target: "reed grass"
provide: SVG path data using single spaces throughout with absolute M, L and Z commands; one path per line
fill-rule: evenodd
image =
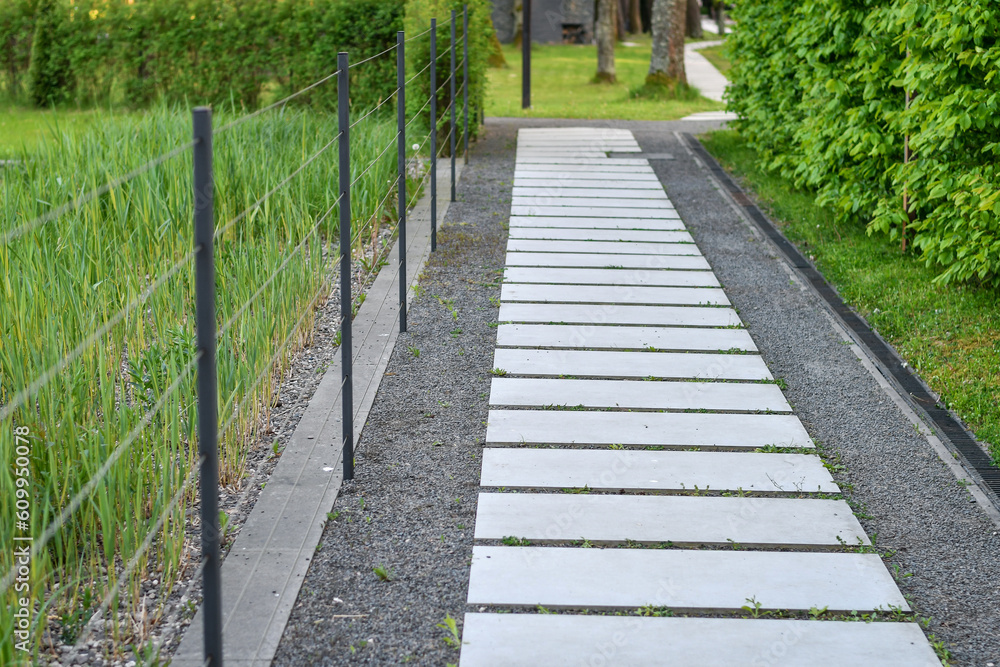
M 31 647 L 37 657 L 46 626 L 60 642 L 70 642 L 155 527 L 153 547 L 139 559 L 122 592 L 122 609 L 138 594 L 141 581 L 152 573 L 168 587 L 177 580 L 185 538 L 185 516 L 196 497 L 181 485 L 197 462 L 193 264 L 189 262 L 15 411 L 0 433 L 0 489 L 13 489 L 14 427 L 26 426 L 30 431 L 32 495 L 30 533 L 37 540 L 114 453 L 120 457 L 32 562 L 29 597 L 35 605 Z M 192 252 L 192 170 L 189 150 L 72 212 L 0 246 L 0 328 L 0 404 L 9 404 L 12 396 L 50 368 Z M 245 474 L 247 445 L 264 422 L 287 358 L 308 339 L 315 306 L 330 291 L 338 228 L 338 211 L 324 217 L 338 199 L 336 143 L 287 184 L 216 238 L 220 424 L 228 424 L 221 441 L 221 483 L 238 488 Z M 160 109 L 139 116 L 97 116 L 89 130 L 19 149 L 17 166 L 0 169 L 1 234 L 191 139 L 190 115 L 184 110 Z M 338 135 L 336 116 L 301 110 L 284 110 L 261 115 L 214 138 L 216 228 L 237 217 Z M 394 184 L 397 154 L 389 149 L 352 189 L 352 237 L 364 239 L 362 224 L 396 218 L 390 204 L 376 210 Z M 375 115 L 352 130 L 352 173 L 359 174 L 395 136 L 394 124 Z M 0 526 L 0 577 L 11 569 L 14 529 L 12 495 L 4 490 Z M 22 656 L 12 647 L 14 588 L 4 594 L 0 636 L 0 664 L 15 664 Z M 122 625 L 115 641 L 130 642 L 129 629 Z M 217 114 L 217 128 L 228 119 Z

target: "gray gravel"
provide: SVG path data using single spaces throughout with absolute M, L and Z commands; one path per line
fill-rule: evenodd
M 675 159 L 652 162 L 668 193 L 725 287 L 774 375 L 787 381 L 787 397 L 825 454 L 846 466 L 833 474 L 862 512 L 861 520 L 891 567 L 900 571 L 899 585 L 920 619 L 929 619 L 927 631 L 946 643 L 955 665 L 1000 665 L 1000 606 L 994 604 L 1000 590 L 1000 541 L 996 528 L 869 374 L 830 323 L 818 298 L 791 280 L 787 267 L 768 243 L 757 238 L 673 135 L 674 131 L 699 132 L 717 127 L 718 123 L 514 120 L 493 118 L 459 187 L 460 202 L 451 208 L 438 252 L 422 278 L 422 293 L 412 307 L 411 331 L 399 340 L 361 440 L 357 481 L 346 485 L 334 509 L 340 514 L 328 525 L 274 664 L 443 664 L 457 661 L 458 653 L 443 642 L 447 633 L 437 626 L 447 614 L 460 623 L 465 606 L 481 448 L 485 428 L 496 311 L 488 299 L 499 295 L 495 271 L 502 266 L 504 234 L 500 224 L 507 216 L 516 127 L 558 125 L 631 128 L 645 153 L 672 153 Z M 392 581 L 382 581 L 372 571 L 379 565 L 392 571 Z M 453 300 L 457 322 L 438 298 Z
M 476 148 L 459 184 L 457 203 L 452 203 L 438 236 L 438 248 L 421 277 L 419 293 L 409 312 L 409 331 L 399 337 L 359 443 L 355 481 L 344 484 L 307 576 L 275 658 L 275 665 L 400 664 L 442 665 L 458 661 L 458 650 L 444 642 L 449 633 L 437 626 L 450 616 L 461 626 L 465 608 L 482 450 L 486 430 L 487 402 L 498 311 L 491 299 L 498 300 L 506 241 L 505 223 L 509 214 L 514 133 L 492 131 Z M 374 568 L 384 568 L 388 582 L 377 576 Z M 447 196 L 446 181 L 442 180 L 441 195 Z

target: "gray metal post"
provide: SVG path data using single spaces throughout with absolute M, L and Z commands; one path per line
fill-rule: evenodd
M 451 183 L 451 201 L 456 202 L 456 136 L 457 134 L 456 123 L 456 48 L 455 44 L 456 38 L 456 11 L 451 9 L 450 56 L 450 97 L 451 103 L 450 132 Z
M 209 667 L 222 667 L 223 661 L 220 553 L 220 534 L 218 500 L 218 430 L 214 248 L 214 197 L 212 127 L 211 108 L 198 107 L 193 110 L 193 131 L 194 243 L 197 253 L 195 258 L 197 343 L 200 353 L 198 364 L 198 430 L 199 452 L 202 459 L 199 479 L 202 531 L 204 642 L 204 658 Z
M 339 159 L 339 209 L 341 320 L 342 395 L 343 480 L 351 480 L 354 476 L 353 385 L 352 352 L 351 242 L 350 165 L 349 63 L 347 52 L 339 52 L 338 57 L 338 122 L 340 135 L 338 143 Z
M 437 235 L 437 184 L 436 180 L 437 170 L 437 79 L 436 71 L 437 65 L 437 56 L 436 33 L 437 29 L 436 18 L 431 18 L 430 45 L 430 150 L 431 162 L 430 166 L 431 174 L 431 251 L 436 251 Z
M 468 68 L 469 64 L 468 37 L 468 5 L 463 5 L 463 88 L 464 142 L 464 164 L 468 164 L 469 160 L 468 101 L 469 89 Z
M 523 0 L 522 9 L 522 108 L 527 109 L 531 107 L 531 22 L 532 4 L 531 0 Z
M 401 333 L 407 331 L 406 310 L 406 294 L 407 290 L 406 259 L 406 150 L 405 128 L 406 124 L 405 109 L 405 36 L 403 31 L 397 31 L 397 122 L 398 126 L 397 147 L 398 157 L 397 161 L 398 173 L 398 209 L 399 213 L 398 234 L 399 272 L 399 317 Z

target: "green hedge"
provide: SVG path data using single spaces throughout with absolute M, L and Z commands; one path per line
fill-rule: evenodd
M 153 103 L 224 104 L 253 108 L 324 78 L 335 70 L 338 51 L 348 50 L 353 64 L 395 45 L 397 31 L 406 27 L 408 38 L 427 31 L 432 16 L 438 17 L 438 81 L 445 82 L 449 72 L 450 9 L 458 11 L 459 66 L 461 70 L 462 0 L 135 0 L 133 5 L 126 0 L 10 0 L 0 3 L 0 89 L 15 100 L 29 100 L 40 106 L 62 103 L 140 107 Z M 469 1 L 469 117 L 476 118 L 485 101 L 486 74 L 493 33 L 490 0 Z M 351 69 L 351 103 L 356 108 L 368 108 L 392 95 L 396 81 L 394 52 Z M 429 77 L 424 73 L 408 89 L 408 112 L 422 111 L 425 129 L 428 124 Z M 425 35 L 407 43 L 408 78 L 423 69 L 429 60 L 429 38 Z M 297 101 L 328 109 L 336 105 L 336 86 L 331 82 L 304 93 Z M 438 95 L 438 107 L 444 112 L 450 101 L 447 85 Z M 438 125 L 442 140 L 449 131 L 447 114 Z M 478 122 L 469 123 L 473 136 L 479 132 Z M 460 71 L 457 80 L 459 96 L 464 82 Z
M 839 216 L 865 222 L 870 232 L 883 233 L 898 241 L 903 232 L 930 266 L 940 266 L 939 282 L 978 280 L 1000 287 L 1000 172 L 995 161 L 1000 149 L 1000 7 L 992 0 L 931 0 L 924 2 L 857 0 L 742 0 L 733 10 L 740 27 L 728 40 L 734 62 L 728 104 L 741 117 L 734 124 L 765 159 L 769 168 L 816 192 L 819 203 L 833 207 Z M 904 163 L 904 141 L 908 136 L 910 161 Z M 903 205 L 904 191 L 910 204 L 908 214 Z
M 29 66 L 31 49 L 34 35 L 35 0 L 2 0 L 0 4 L 0 91 L 7 97 L 19 98 L 24 95 L 27 71 Z
M 438 127 L 439 147 L 450 131 L 450 111 L 446 112 L 450 103 L 450 84 L 445 84 L 450 74 L 450 10 L 456 10 L 456 72 L 457 122 L 461 133 L 462 116 L 463 56 L 463 6 L 468 3 L 469 19 L 469 128 L 471 136 L 477 136 L 480 129 L 476 120 L 485 103 L 488 62 L 493 49 L 491 39 L 495 33 L 491 19 L 492 3 L 487 0 L 407 0 L 405 25 L 408 35 L 417 35 L 429 29 L 431 17 L 438 20 L 437 41 L 438 56 L 437 69 L 437 82 L 440 89 L 437 105 L 439 117 Z M 408 76 L 412 76 L 428 65 L 430 53 L 429 35 L 414 40 L 407 44 Z M 419 75 L 408 91 L 408 111 L 416 114 L 430 97 L 429 74 Z M 422 111 L 424 131 L 430 123 L 429 108 Z M 449 151 L 445 146 L 444 155 Z
M 335 70 L 338 51 L 349 51 L 355 61 L 374 55 L 395 42 L 397 31 L 403 28 L 403 0 L 135 0 L 134 5 L 125 0 L 13 0 L 0 8 L 0 38 L 4 38 L 4 88 L 15 98 L 27 97 L 39 105 L 63 102 L 141 106 L 156 101 L 218 104 L 231 102 L 249 108 L 323 78 Z M 382 58 L 352 73 L 352 104 L 364 108 L 390 94 L 396 82 L 393 58 Z M 335 101 L 336 85 L 319 87 L 302 98 L 309 103 L 328 107 Z M 30 66 L 25 52 L 33 52 Z

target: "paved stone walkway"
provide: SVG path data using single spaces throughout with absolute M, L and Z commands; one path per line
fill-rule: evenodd
M 502 293 L 487 438 L 483 464 L 468 600 L 475 612 L 465 615 L 461 664 L 467 667 L 486 665 L 939 665 L 916 623 L 807 620 L 809 611 L 855 612 L 910 608 L 877 554 L 841 551 L 841 545 L 869 545 L 868 538 L 845 501 L 822 497 L 840 490 L 813 451 L 812 441 L 777 386 L 725 294 L 644 158 L 608 158 L 607 153 L 640 152 L 628 130 L 564 128 L 520 130 L 505 279 Z M 745 608 L 796 614 L 798 618 L 726 618 Z M 634 613 L 642 607 L 667 608 L 680 616 L 641 617 Z

